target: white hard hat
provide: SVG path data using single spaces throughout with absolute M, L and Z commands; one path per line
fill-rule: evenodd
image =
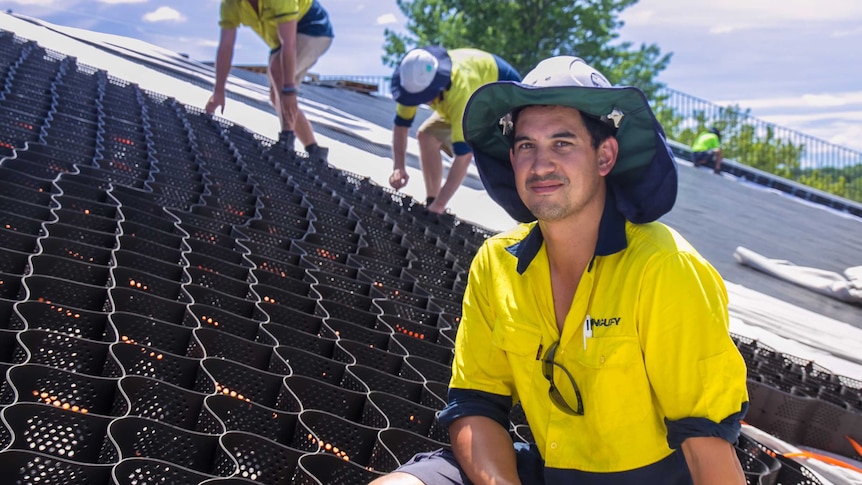
M 559 56 L 543 60 L 523 78 L 522 84 L 539 87 L 553 87 L 572 86 L 595 87 L 603 88 L 612 86 L 605 76 L 589 65 L 582 58 L 571 56 Z
M 446 50 L 438 46 L 430 46 L 412 50 L 405 55 L 393 75 L 391 87 L 393 96 L 400 104 L 412 106 L 430 102 L 449 84 L 451 72 L 451 61 Z
M 401 86 L 409 93 L 418 93 L 428 88 L 434 79 L 439 64 L 436 58 L 430 53 L 423 49 L 417 49 L 408 53 L 401 62 Z

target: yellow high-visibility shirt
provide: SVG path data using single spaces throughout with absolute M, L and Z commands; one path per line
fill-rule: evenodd
M 617 223 L 620 248 L 598 253 L 583 274 L 561 332 L 557 329 L 548 258 L 537 223 L 524 224 L 486 240 L 472 262 L 456 344 L 450 388 L 486 392 L 520 401 L 546 468 L 602 473 L 632 470 L 658 462 L 670 455 L 667 424 L 690 417 L 707 427 L 738 414 L 748 400 L 745 363 L 729 334 L 727 291 L 719 274 L 682 236 L 662 223 L 634 224 L 621 220 Z M 556 407 L 549 397 L 549 384 L 542 373 L 542 356 L 554 342 L 560 342 L 555 361 L 569 370 L 583 397 L 584 416 L 568 415 Z M 561 368 L 554 366 L 555 383 L 574 409 L 578 401 Z M 588 318 L 592 329 L 584 328 Z
M 259 11 L 255 11 L 247 0 L 222 0 L 220 8 L 220 19 L 219 26 L 223 28 L 234 29 L 242 25 L 248 26 L 261 37 L 271 49 L 278 48 L 281 44 L 278 33 L 278 24 L 301 19 L 311 7 L 313 0 L 258 0 L 258 7 Z

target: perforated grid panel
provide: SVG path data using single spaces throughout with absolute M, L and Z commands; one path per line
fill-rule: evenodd
M 356 176 L 284 151 L 243 127 L 216 121 L 192 108 L 0 31 L 0 224 L 0 472 L 11 483 L 105 484 L 110 483 L 364 483 L 404 462 L 415 452 L 447 445 L 448 435 L 434 417 L 444 404 L 454 341 L 469 260 L 490 232 L 451 217 L 430 215 L 415 201 Z M 835 376 L 750 341 L 739 340 L 753 380 L 751 416 L 774 434 L 844 452 L 836 436 L 859 429 L 860 383 Z M 518 407 L 511 414 L 513 438 L 527 440 L 532 436 Z M 756 448 L 739 448 L 752 477 L 762 475 Z M 781 483 L 816 483 L 799 467 L 785 473 L 807 479 Z

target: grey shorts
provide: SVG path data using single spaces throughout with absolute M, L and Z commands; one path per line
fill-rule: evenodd
M 459 466 L 451 450 L 447 449 L 439 449 L 435 451 L 417 454 L 411 460 L 400 467 L 396 471 L 413 475 L 427 485 L 472 485 L 472 482 L 468 479 Z M 515 447 L 519 477 L 523 485 L 544 485 L 543 468 L 543 463 L 536 447 L 521 443 L 516 443 Z

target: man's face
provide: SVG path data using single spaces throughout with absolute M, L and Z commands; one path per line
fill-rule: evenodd
M 611 138 L 602 143 L 599 148 L 593 148 L 591 138 L 577 109 L 559 106 L 532 106 L 520 110 L 514 129 L 514 145 L 510 153 L 518 193 L 524 203 L 540 221 L 557 221 L 580 213 L 600 192 L 604 183 L 603 178 L 613 166 L 616 154 L 609 151 L 606 145 L 615 144 L 615 140 Z

